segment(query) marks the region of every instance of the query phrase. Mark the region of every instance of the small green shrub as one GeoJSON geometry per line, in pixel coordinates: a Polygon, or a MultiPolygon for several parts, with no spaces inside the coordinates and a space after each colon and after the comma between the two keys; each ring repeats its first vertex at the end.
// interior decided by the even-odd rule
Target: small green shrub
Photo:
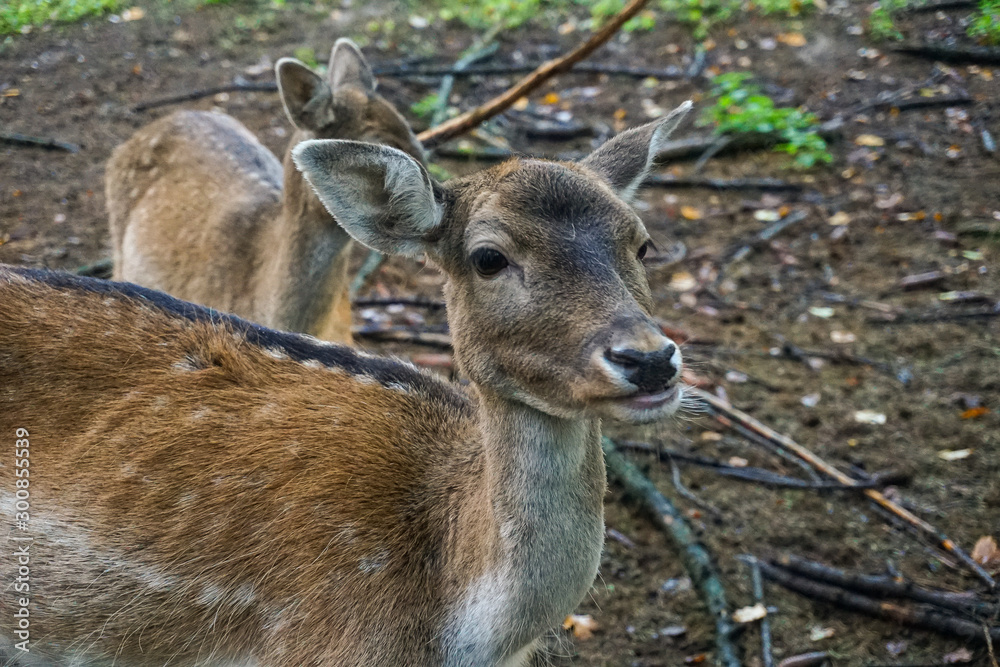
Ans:
{"type": "Polygon", "coordinates": [[[982,39],[987,44],[996,45],[1000,44],[1000,0],[981,0],[979,6],[979,12],[968,27],[968,35],[982,39]]]}
{"type": "Polygon", "coordinates": [[[413,114],[421,118],[430,116],[434,111],[438,105],[439,97],[436,93],[431,93],[420,100],[412,104],[411,105],[410,109],[413,114]]]}
{"type": "Polygon", "coordinates": [[[719,75],[713,78],[711,96],[716,102],[705,110],[698,124],[713,125],[717,135],[733,135],[747,133],[771,134],[776,133],[785,140],[774,149],[794,156],[795,167],[808,168],[820,163],[830,163],[832,159],[825,141],[816,131],[819,124],[814,114],[796,108],[786,107],[776,107],[773,100],[762,92],[760,87],[751,81],[752,74],[745,72],[736,72],[719,75]]]}
{"type": "Polygon", "coordinates": [[[20,32],[26,28],[51,22],[68,22],[92,15],[99,15],[116,10],[124,4],[124,0],[0,0],[0,34],[8,34],[20,32]]]}

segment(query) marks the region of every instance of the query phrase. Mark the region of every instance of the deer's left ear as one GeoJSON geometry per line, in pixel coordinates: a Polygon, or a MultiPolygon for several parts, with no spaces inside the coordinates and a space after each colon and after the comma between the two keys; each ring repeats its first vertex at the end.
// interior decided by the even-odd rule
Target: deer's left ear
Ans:
{"type": "Polygon", "coordinates": [[[622,132],[608,141],[583,160],[581,164],[591,169],[608,182],[622,199],[630,201],[648,173],[653,161],[671,134],[681,122],[692,107],[692,102],[686,101],[663,118],[645,125],[622,132]]]}

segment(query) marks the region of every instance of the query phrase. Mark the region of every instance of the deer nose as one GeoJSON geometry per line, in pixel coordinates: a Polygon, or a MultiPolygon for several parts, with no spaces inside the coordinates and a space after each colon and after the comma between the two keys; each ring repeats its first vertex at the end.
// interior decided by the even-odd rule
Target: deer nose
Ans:
{"type": "Polygon", "coordinates": [[[623,378],[630,383],[636,386],[641,393],[659,393],[671,387],[679,376],[680,354],[675,344],[669,342],[665,347],[649,352],[628,348],[609,348],[604,351],[605,359],[618,368],[623,378]]]}

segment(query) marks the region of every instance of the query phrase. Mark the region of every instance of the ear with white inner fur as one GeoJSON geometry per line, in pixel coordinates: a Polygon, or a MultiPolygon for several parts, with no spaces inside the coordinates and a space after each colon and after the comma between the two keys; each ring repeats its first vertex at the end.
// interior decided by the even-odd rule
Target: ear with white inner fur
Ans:
{"type": "Polygon", "coordinates": [[[331,93],[330,88],[324,80],[303,63],[293,58],[282,58],[274,65],[280,97],[289,120],[300,130],[314,130],[319,119],[315,115],[325,107],[325,102],[330,99],[331,93]]]}
{"type": "Polygon", "coordinates": [[[329,212],[348,233],[362,244],[385,253],[418,257],[426,251],[425,237],[439,225],[442,213],[435,199],[432,181],[422,166],[402,151],[382,145],[342,140],[309,140],[299,144],[291,151],[294,162],[310,183],[329,212]]]}
{"type": "Polygon", "coordinates": [[[617,135],[608,141],[580,163],[596,172],[609,183],[622,199],[630,201],[641,184],[648,174],[653,161],[671,135],[692,107],[692,102],[686,101],[663,118],[639,127],[630,129],[617,135]]]}
{"type": "Polygon", "coordinates": [[[374,92],[376,88],[376,79],[367,61],[355,43],[345,37],[337,40],[331,52],[329,64],[329,79],[331,87],[335,90],[339,87],[345,85],[353,85],[359,87],[368,92],[374,92]]]}

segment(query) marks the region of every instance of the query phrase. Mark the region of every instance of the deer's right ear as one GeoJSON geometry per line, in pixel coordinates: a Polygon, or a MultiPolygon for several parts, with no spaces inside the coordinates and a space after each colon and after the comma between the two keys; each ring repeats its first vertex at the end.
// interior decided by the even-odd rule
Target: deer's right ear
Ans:
{"type": "Polygon", "coordinates": [[[275,69],[280,97],[289,120],[299,129],[312,130],[325,124],[331,119],[318,118],[316,114],[329,113],[326,102],[331,96],[330,87],[323,79],[302,62],[293,58],[281,58],[276,64],[275,69]]]}
{"type": "Polygon", "coordinates": [[[386,146],[346,140],[309,140],[297,145],[291,153],[295,164],[308,180],[329,212],[352,237],[367,246],[385,253],[420,257],[427,248],[427,237],[441,224],[442,210],[435,198],[432,181],[423,167],[407,154],[386,146]]]}
{"type": "Polygon", "coordinates": [[[339,38],[332,49],[329,64],[329,72],[330,84],[333,90],[345,85],[356,86],[370,93],[376,90],[376,79],[367,61],[358,47],[354,42],[346,38],[339,38]]]}

